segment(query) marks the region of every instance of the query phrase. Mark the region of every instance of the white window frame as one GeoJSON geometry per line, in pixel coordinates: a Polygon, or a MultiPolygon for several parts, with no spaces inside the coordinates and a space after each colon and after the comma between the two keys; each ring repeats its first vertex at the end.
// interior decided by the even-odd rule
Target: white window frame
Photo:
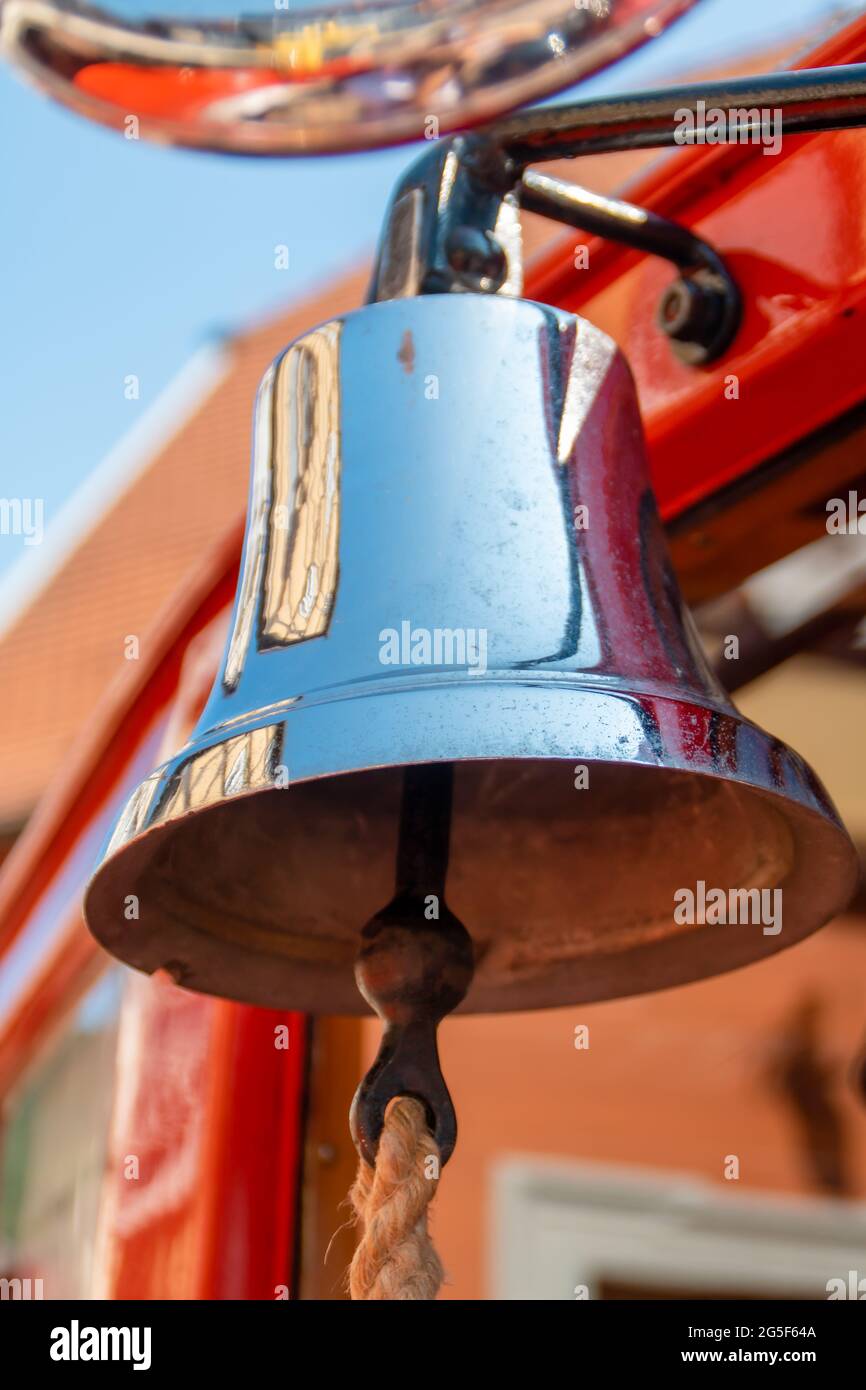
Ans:
{"type": "Polygon", "coordinates": [[[827,1281],[834,1277],[848,1280],[850,1270],[866,1277],[866,1203],[808,1197],[796,1198],[739,1189],[736,1180],[724,1186],[681,1173],[584,1162],[561,1162],[530,1156],[507,1156],[493,1170],[489,1287],[494,1300],[572,1300],[583,1285],[591,1298],[597,1297],[603,1280],[666,1288],[759,1293],[797,1298],[827,1298],[827,1281]]]}

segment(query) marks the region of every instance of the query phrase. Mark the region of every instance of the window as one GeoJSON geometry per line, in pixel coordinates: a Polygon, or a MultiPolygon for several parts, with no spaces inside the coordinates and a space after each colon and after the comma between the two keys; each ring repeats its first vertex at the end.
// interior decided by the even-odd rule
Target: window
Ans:
{"type": "Polygon", "coordinates": [[[109,1136],[122,971],[113,968],[100,978],[29,1068],[3,1108],[0,1136],[0,1275],[10,1282],[2,1286],[2,1297],[89,1298],[98,1209],[109,1136]]]}
{"type": "Polygon", "coordinates": [[[663,1298],[826,1299],[828,1279],[848,1281],[850,1270],[866,1276],[866,1204],[835,1199],[781,1197],[775,1194],[733,1191],[686,1174],[529,1158],[503,1161],[496,1170],[494,1189],[494,1231],[491,1293],[494,1298],[521,1300],[568,1300],[578,1298],[663,1298]]]}

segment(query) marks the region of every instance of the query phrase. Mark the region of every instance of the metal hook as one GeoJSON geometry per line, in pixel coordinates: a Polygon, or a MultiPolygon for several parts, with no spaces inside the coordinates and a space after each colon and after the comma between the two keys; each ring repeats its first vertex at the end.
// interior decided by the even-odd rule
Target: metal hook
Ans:
{"type": "Polygon", "coordinates": [[[666,291],[658,313],[659,326],[668,337],[675,353],[688,365],[704,365],[724,354],[736,337],[742,318],[742,297],[727,264],[714,247],[687,228],[656,213],[615,198],[603,196],[534,170],[525,170],[518,188],[522,208],[669,261],[679,268],[681,275],[666,291]]]}

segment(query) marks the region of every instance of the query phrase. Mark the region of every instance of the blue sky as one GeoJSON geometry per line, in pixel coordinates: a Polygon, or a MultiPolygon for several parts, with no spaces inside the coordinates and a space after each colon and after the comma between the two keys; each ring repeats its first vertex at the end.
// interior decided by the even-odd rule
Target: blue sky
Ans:
{"type": "MultiPolygon", "coordinates": [[[[178,151],[127,141],[56,108],[0,66],[0,122],[4,203],[0,224],[0,273],[3,309],[0,334],[0,497],[43,497],[47,545],[61,507],[203,342],[271,312],[370,253],[390,187],[414,154],[411,148],[329,159],[249,161],[178,151]],[[142,383],[139,401],[125,400],[123,379],[134,373],[142,383]],[[274,246],[289,246],[289,270],[274,269],[274,246]]],[[[581,90],[621,90],[660,83],[699,63],[713,61],[802,26],[805,21],[841,8],[834,0],[701,0],[694,12],[660,39],[581,90]]],[[[0,580],[23,555],[27,563],[39,548],[24,549],[21,537],[0,535],[0,580]]],[[[160,12],[227,13],[229,3],[164,2],[160,12]]]]}

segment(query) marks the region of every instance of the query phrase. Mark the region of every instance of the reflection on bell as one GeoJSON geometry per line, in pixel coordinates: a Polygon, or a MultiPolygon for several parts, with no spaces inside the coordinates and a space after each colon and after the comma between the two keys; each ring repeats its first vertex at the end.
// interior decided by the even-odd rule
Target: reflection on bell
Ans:
{"type": "Polygon", "coordinates": [[[856,854],[821,786],[797,755],[738,715],[706,666],[677,590],[649,484],[633,381],[613,342],[591,325],[551,308],[507,298],[454,294],[377,304],[317,328],[289,347],[266,374],[257,401],[253,474],[242,572],[224,663],[204,713],[187,747],[143,783],[129,801],[89,889],[86,910],[91,929],[111,952],[147,972],[166,966],[187,987],[271,1006],[350,1014],[366,1010],[352,976],[361,927],[392,897],[403,767],[438,762],[455,764],[447,904],[473,936],[477,970],[462,1010],[478,1012],[553,1006],[670,986],[740,965],[794,943],[843,908],[856,883],[856,854]],[[681,920],[682,893],[715,889],[754,905],[754,889],[781,890],[778,917],[720,924],[681,920]],[[130,893],[139,898],[139,920],[127,921],[123,904],[130,893]]]}

